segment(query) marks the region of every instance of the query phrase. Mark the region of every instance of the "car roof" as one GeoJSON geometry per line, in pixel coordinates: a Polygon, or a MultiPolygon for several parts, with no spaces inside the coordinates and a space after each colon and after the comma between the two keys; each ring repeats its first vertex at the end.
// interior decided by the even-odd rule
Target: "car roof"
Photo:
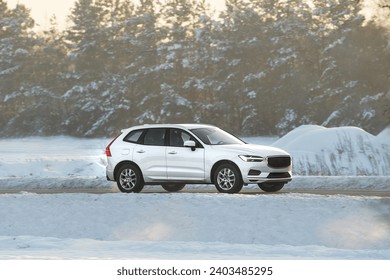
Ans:
{"type": "Polygon", "coordinates": [[[207,124],[198,124],[195,123],[191,124],[146,124],[135,126],[121,130],[123,131],[139,129],[152,128],[175,128],[188,129],[188,130],[192,129],[210,127],[215,127],[215,126],[207,124]]]}

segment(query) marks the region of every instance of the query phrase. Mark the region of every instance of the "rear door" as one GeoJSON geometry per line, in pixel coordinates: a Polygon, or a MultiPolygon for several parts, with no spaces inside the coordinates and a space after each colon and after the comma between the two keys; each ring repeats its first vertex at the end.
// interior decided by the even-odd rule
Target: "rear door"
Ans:
{"type": "Polygon", "coordinates": [[[205,179],[205,174],[204,149],[200,143],[192,136],[187,132],[183,130],[175,128],[171,128],[169,131],[169,144],[166,149],[167,171],[168,181],[184,181],[203,182],[205,179]],[[188,140],[193,140],[198,144],[194,151],[188,147],[184,147],[184,142],[188,140]]]}
{"type": "Polygon", "coordinates": [[[166,159],[167,129],[165,128],[149,128],[145,133],[140,141],[143,144],[138,144],[135,148],[133,152],[133,161],[137,163],[140,166],[145,182],[162,181],[167,181],[167,176],[166,159]]]}

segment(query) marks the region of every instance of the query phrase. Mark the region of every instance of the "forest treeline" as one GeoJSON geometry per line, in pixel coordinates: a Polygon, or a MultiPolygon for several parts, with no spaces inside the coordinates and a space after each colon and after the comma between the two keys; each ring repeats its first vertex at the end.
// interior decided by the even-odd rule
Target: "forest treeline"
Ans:
{"type": "MultiPolygon", "coordinates": [[[[38,31],[28,9],[21,4],[11,9],[4,0],[0,0],[0,137],[35,135],[113,136],[122,128],[145,123],[179,123],[194,122],[214,124],[239,135],[271,135],[282,134],[302,124],[317,124],[327,126],[356,125],[376,134],[390,123],[390,48],[389,29],[363,17],[361,1],[353,0],[226,0],[226,8],[219,10],[210,7],[208,1],[182,0],[77,0],[69,13],[69,23],[65,29],[59,28],[54,15],[48,28],[38,31]]],[[[382,0],[375,0],[382,12],[390,11],[382,0]]]]}

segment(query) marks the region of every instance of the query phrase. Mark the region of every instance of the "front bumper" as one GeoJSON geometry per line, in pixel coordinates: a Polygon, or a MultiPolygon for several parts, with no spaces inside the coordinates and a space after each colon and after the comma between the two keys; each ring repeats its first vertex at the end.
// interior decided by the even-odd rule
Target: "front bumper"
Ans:
{"type": "Polygon", "coordinates": [[[280,168],[274,168],[269,166],[266,160],[262,162],[239,162],[239,166],[241,171],[242,177],[244,184],[255,184],[265,182],[284,182],[286,183],[292,180],[292,168],[291,163],[289,166],[280,168]]]}
{"type": "Polygon", "coordinates": [[[286,183],[292,180],[292,176],[291,172],[262,172],[260,175],[256,176],[249,176],[251,175],[246,176],[246,179],[243,179],[244,183],[248,184],[253,183],[272,182],[286,182],[286,183]]]}

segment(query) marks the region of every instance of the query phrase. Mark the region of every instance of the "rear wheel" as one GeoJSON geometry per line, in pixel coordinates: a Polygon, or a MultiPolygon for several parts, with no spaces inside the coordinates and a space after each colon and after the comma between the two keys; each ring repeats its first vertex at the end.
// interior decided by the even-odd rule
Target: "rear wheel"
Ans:
{"type": "Polygon", "coordinates": [[[224,163],[226,164],[221,164],[216,170],[214,174],[214,183],[216,187],[217,190],[222,193],[237,193],[242,189],[243,185],[243,184],[240,172],[234,165],[229,163],[224,163]]]}
{"type": "Polygon", "coordinates": [[[266,192],[276,192],[282,189],[285,183],[275,182],[263,182],[265,183],[260,183],[257,185],[261,188],[260,189],[266,192]]]}
{"type": "Polygon", "coordinates": [[[143,180],[142,175],[138,167],[132,164],[126,164],[119,168],[116,178],[117,178],[117,185],[120,191],[123,192],[129,193],[133,192],[137,193],[143,190],[144,184],[143,180]]]}
{"type": "Polygon", "coordinates": [[[161,186],[167,191],[170,192],[177,192],[181,190],[185,187],[185,184],[165,184],[161,186]]]}

